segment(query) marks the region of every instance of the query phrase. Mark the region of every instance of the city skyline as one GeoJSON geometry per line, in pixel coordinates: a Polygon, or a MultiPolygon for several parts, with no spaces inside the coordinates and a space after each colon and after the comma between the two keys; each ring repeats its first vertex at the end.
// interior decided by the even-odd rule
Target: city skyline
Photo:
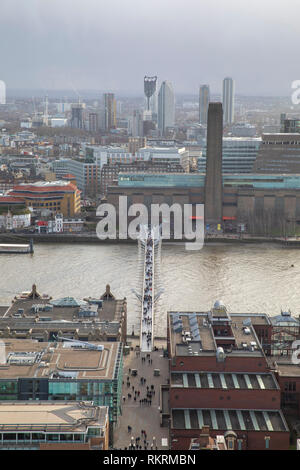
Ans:
{"type": "Polygon", "coordinates": [[[237,93],[261,95],[289,95],[292,81],[299,79],[297,60],[297,19],[300,6],[293,0],[289,0],[284,9],[268,0],[262,4],[255,0],[249,5],[242,5],[235,0],[224,3],[215,0],[203,6],[194,0],[190,0],[187,5],[175,0],[167,0],[161,5],[157,0],[150,6],[145,3],[141,6],[136,0],[129,0],[125,3],[114,0],[107,6],[93,0],[84,2],[64,0],[64,2],[31,0],[21,4],[15,0],[3,0],[0,21],[0,31],[2,59],[2,79],[6,82],[8,90],[17,88],[72,89],[97,89],[130,92],[142,91],[140,85],[144,73],[150,73],[171,81],[178,92],[186,92],[197,89],[200,83],[210,83],[212,92],[221,89],[220,84],[225,76],[234,76],[237,84],[237,93]],[[178,40],[178,29],[187,24],[184,41],[178,40]],[[199,45],[201,46],[201,61],[196,61],[199,45]],[[288,23],[290,27],[285,29],[285,35],[278,34],[288,23]],[[160,14],[156,14],[158,5],[160,14]],[[22,69],[22,74],[15,72],[22,69]]]}

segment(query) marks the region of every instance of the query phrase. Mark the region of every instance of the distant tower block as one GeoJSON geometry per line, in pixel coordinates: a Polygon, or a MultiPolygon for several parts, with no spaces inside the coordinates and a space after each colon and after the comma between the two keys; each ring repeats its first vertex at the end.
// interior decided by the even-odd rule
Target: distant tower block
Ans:
{"type": "Polygon", "coordinates": [[[113,93],[106,93],[102,96],[104,96],[104,105],[105,115],[104,113],[105,119],[105,130],[110,131],[110,129],[115,129],[116,127],[116,102],[115,97],[113,93]]]}
{"type": "Polygon", "coordinates": [[[6,103],[6,85],[4,81],[0,80],[0,104],[1,104],[5,105],[6,103]]]}
{"type": "Polygon", "coordinates": [[[147,99],[147,109],[149,112],[150,108],[150,99],[154,94],[156,90],[156,88],[157,76],[151,77],[145,76],[144,79],[144,92],[147,99]]]}
{"type": "Polygon", "coordinates": [[[199,91],[199,123],[203,125],[207,125],[207,117],[208,109],[210,98],[210,93],[209,86],[207,85],[201,85],[199,91]]]}
{"type": "Polygon", "coordinates": [[[72,104],[71,109],[71,114],[72,112],[71,119],[71,127],[74,128],[79,129],[83,129],[84,127],[84,116],[83,118],[85,105],[84,103],[75,103],[77,104],[72,104]]]}
{"type": "Polygon", "coordinates": [[[234,120],[235,87],[235,83],[233,79],[229,77],[228,77],[223,80],[223,97],[224,119],[224,124],[229,125],[233,124],[234,120]]]}
{"type": "Polygon", "coordinates": [[[223,127],[223,116],[222,103],[210,103],[208,110],[207,139],[206,175],[205,180],[205,224],[209,224],[210,229],[216,229],[218,224],[222,224],[222,149],[223,127]]]}

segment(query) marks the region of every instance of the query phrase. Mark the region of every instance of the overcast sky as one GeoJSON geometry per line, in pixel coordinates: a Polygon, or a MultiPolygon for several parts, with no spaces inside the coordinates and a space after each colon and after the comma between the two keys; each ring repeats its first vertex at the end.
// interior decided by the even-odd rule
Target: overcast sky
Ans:
{"type": "Polygon", "coordinates": [[[225,76],[232,76],[236,82],[236,92],[242,94],[291,95],[291,81],[300,79],[299,49],[300,45],[300,0],[195,0],[1,0],[0,29],[1,79],[5,81],[8,89],[19,88],[60,89],[90,89],[143,94],[143,75],[158,75],[159,81],[170,80],[173,84],[175,92],[197,93],[199,83],[209,83],[213,93],[221,92],[222,80],[225,76]]]}

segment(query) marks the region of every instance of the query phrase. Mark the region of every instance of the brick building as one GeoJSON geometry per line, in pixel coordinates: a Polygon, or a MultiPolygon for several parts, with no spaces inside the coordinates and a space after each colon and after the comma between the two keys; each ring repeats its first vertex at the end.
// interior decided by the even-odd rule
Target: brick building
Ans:
{"type": "MultiPolygon", "coordinates": [[[[169,392],[170,434],[170,447],[175,450],[188,449],[192,439],[198,438],[203,427],[208,426],[210,430],[210,436],[214,438],[218,435],[223,435],[228,449],[289,449],[289,431],[280,407],[281,399],[281,391],[275,376],[271,370],[251,320],[251,315],[230,314],[221,302],[216,302],[210,312],[168,312],[168,350],[170,365],[169,392]]],[[[257,324],[264,324],[262,319],[257,324]]]]}
{"type": "MultiPolygon", "coordinates": [[[[14,198],[17,202],[26,204],[26,206],[38,210],[47,209],[54,213],[60,212],[67,217],[73,216],[79,213],[81,209],[80,200],[80,192],[75,184],[73,184],[68,181],[54,181],[48,182],[44,181],[41,181],[29,184],[22,183],[24,184],[15,185],[11,191],[9,191],[8,196],[14,198]]],[[[6,203],[4,195],[3,203],[6,203]]],[[[1,196],[0,198],[0,205],[1,203],[1,196]]]]}

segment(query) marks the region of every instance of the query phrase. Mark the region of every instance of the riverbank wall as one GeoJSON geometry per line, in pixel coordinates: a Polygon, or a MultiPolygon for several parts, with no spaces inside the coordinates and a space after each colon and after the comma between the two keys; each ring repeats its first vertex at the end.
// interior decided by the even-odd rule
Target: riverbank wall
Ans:
{"type": "MultiPolygon", "coordinates": [[[[44,234],[4,233],[0,233],[0,243],[29,243],[31,238],[35,244],[42,243],[88,243],[111,244],[121,244],[136,243],[136,240],[129,239],[112,239],[100,240],[95,233],[88,233],[72,234],[68,233],[44,234]]],[[[300,239],[288,239],[271,237],[249,236],[237,237],[225,236],[219,235],[221,236],[210,236],[205,238],[205,244],[215,243],[228,244],[246,244],[269,243],[275,243],[284,246],[295,247],[300,248],[300,239]]],[[[181,240],[171,239],[163,241],[163,243],[177,243],[181,244],[189,241],[181,240]]]]}

